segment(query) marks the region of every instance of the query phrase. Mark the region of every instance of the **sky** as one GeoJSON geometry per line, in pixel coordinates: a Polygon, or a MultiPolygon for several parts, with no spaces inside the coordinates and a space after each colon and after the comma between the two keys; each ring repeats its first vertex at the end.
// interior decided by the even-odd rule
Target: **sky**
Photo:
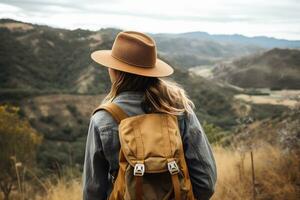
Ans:
{"type": "Polygon", "coordinates": [[[202,31],[214,34],[240,34],[248,36],[266,36],[294,40],[300,40],[300,0],[0,0],[0,18],[10,18],[27,22],[52,26],[61,28],[74,29],[78,28],[96,30],[109,27],[153,33],[178,33],[196,31],[202,31]]]}

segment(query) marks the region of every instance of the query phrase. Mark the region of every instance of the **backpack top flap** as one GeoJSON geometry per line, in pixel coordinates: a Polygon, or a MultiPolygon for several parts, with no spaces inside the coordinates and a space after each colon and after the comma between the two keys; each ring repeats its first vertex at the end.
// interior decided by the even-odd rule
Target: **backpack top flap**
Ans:
{"type": "Polygon", "coordinates": [[[174,160],[179,163],[180,150],[183,152],[181,137],[179,131],[177,117],[169,114],[155,113],[145,114],[127,118],[121,121],[119,125],[119,137],[122,151],[128,163],[134,167],[136,163],[144,163],[145,167],[145,172],[152,173],[156,173],[168,171],[167,163],[174,160]]]}
{"type": "Polygon", "coordinates": [[[93,113],[97,112],[99,110],[105,110],[109,112],[119,124],[119,138],[121,145],[121,149],[128,163],[133,167],[138,163],[144,163],[145,167],[145,172],[152,173],[158,173],[168,171],[167,163],[173,161],[180,162],[180,154],[183,154],[183,148],[178,125],[177,116],[163,113],[143,114],[129,117],[119,106],[114,103],[105,103],[96,108],[93,113]]]}

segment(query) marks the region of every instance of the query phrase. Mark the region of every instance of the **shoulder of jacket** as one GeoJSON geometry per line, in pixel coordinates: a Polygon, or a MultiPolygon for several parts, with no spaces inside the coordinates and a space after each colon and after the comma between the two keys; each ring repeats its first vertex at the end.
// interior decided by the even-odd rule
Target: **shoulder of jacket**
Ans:
{"type": "Polygon", "coordinates": [[[114,119],[113,118],[110,113],[109,113],[105,110],[99,110],[97,111],[92,115],[90,120],[94,123],[94,125],[98,127],[98,128],[105,127],[111,125],[115,125],[116,123],[114,119]]]}

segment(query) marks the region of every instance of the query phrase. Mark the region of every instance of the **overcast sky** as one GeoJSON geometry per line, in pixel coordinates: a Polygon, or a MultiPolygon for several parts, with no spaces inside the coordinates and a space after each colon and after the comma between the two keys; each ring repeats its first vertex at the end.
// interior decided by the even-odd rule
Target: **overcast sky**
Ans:
{"type": "Polygon", "coordinates": [[[46,24],[51,26],[72,29],[79,28],[95,30],[105,27],[114,27],[129,30],[134,30],[154,33],[163,32],[174,33],[194,31],[203,31],[215,34],[242,34],[248,36],[253,36],[262,35],[279,38],[294,39],[300,40],[300,0],[179,0],[76,0],[0,0],[0,18],[11,18],[23,21],[41,24],[46,24]]]}

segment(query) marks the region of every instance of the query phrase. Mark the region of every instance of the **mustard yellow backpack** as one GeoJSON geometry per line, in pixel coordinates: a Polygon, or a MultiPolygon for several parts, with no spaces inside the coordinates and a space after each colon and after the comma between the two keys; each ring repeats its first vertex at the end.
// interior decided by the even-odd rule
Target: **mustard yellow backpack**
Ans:
{"type": "Polygon", "coordinates": [[[113,188],[108,200],[167,200],[171,199],[180,200],[194,200],[193,192],[185,159],[181,137],[178,125],[177,117],[173,115],[160,113],[154,113],[138,115],[129,117],[120,107],[113,103],[106,103],[98,107],[94,112],[103,109],[109,112],[119,124],[119,138],[121,146],[119,157],[119,168],[117,176],[113,184],[113,188]]]}

